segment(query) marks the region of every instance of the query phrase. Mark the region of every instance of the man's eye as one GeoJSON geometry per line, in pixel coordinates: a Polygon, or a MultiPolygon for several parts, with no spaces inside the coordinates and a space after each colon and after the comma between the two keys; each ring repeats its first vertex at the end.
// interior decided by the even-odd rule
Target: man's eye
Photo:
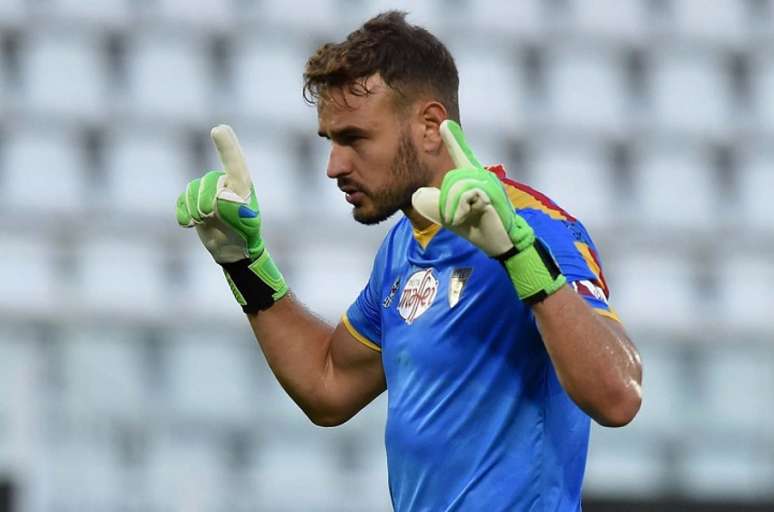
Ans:
{"type": "Polygon", "coordinates": [[[349,135],[344,137],[343,136],[342,143],[345,145],[352,145],[356,142],[362,140],[364,137],[357,135],[349,135]]]}

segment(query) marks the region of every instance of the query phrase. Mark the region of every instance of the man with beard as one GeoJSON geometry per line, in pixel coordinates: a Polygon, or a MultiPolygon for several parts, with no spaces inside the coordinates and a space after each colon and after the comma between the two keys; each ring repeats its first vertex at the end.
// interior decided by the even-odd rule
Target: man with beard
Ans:
{"type": "Polygon", "coordinates": [[[340,43],[325,44],[309,59],[304,72],[306,99],[318,106],[318,134],[332,142],[327,174],[346,195],[356,221],[373,225],[402,210],[404,217],[390,230],[377,254],[369,282],[335,328],[320,321],[295,300],[261,240],[258,201],[233,131],[223,125],[212,130],[226,173],[214,171],[191,183],[177,202],[178,223],[196,230],[224,272],[278,381],[315,424],[329,427],[344,423],[388,388],[386,443],[391,497],[396,511],[579,510],[591,418],[605,426],[625,426],[640,407],[641,368],[639,355],[607,301],[609,295],[595,246],[581,223],[537,191],[507,179],[502,167],[483,168],[469,149],[459,126],[458,74],[451,54],[430,32],[405,22],[405,14],[393,11],[374,17],[340,43]]]}

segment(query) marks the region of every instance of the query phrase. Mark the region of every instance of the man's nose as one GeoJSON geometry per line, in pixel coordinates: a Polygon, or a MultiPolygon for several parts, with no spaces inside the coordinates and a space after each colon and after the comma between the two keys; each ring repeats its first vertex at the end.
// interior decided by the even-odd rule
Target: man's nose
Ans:
{"type": "Polygon", "coordinates": [[[351,173],[351,165],[343,149],[334,144],[333,144],[330,152],[326,174],[329,178],[334,179],[345,175],[351,173]]]}

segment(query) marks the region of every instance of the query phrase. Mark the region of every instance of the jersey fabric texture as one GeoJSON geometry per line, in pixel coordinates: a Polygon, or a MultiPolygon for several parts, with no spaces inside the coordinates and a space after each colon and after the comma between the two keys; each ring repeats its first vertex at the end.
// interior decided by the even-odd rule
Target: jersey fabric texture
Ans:
{"type": "MultiPolygon", "coordinates": [[[[503,266],[458,235],[436,226],[423,233],[414,231],[405,217],[390,230],[377,254],[369,282],[343,317],[343,322],[356,339],[381,353],[388,389],[388,410],[385,437],[391,498],[396,512],[484,511],[576,511],[581,509],[581,489],[589,438],[590,418],[571,401],[561,386],[539,334],[531,309],[520,301],[503,266]]],[[[618,318],[607,302],[608,291],[594,244],[582,224],[536,190],[506,179],[501,167],[489,168],[501,178],[517,213],[523,216],[552,252],[568,282],[602,315],[618,318]]]]}

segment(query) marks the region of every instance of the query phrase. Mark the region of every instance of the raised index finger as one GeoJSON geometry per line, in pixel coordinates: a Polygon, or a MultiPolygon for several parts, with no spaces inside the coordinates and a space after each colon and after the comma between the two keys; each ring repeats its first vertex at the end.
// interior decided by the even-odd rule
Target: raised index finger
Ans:
{"type": "Polygon", "coordinates": [[[442,122],[440,126],[440,132],[443,140],[456,168],[468,168],[472,167],[481,168],[483,167],[477,159],[468,145],[464,137],[461,127],[455,121],[447,119],[442,122]]]}
{"type": "Polygon", "coordinates": [[[228,125],[223,124],[215,127],[211,130],[211,137],[215,145],[224,168],[226,176],[225,186],[246,200],[251,191],[252,182],[240,144],[232,128],[228,125]]]}

